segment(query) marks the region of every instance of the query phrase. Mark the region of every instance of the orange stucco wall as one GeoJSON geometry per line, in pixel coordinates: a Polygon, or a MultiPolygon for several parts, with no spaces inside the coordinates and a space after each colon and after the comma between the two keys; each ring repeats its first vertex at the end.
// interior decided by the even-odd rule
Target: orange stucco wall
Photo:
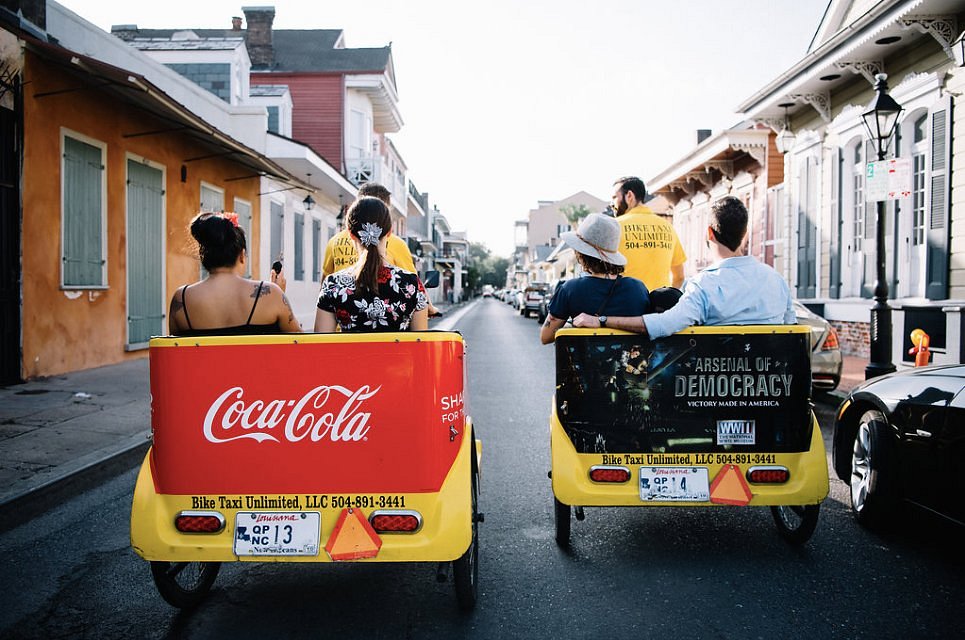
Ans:
{"type": "Polygon", "coordinates": [[[185,163],[185,159],[210,155],[213,151],[176,132],[124,138],[128,134],[169,128],[173,126],[96,88],[28,53],[24,73],[23,246],[23,374],[26,379],[120,362],[125,359],[146,356],[146,350],[126,352],[126,194],[127,154],[165,167],[165,306],[178,285],[198,280],[199,267],[186,226],[199,209],[201,180],[224,189],[226,208],[231,208],[236,196],[251,202],[253,238],[248,239],[253,271],[258,273],[259,178],[225,181],[252,173],[250,169],[221,157],[185,163]],[[107,219],[107,285],[106,289],[64,290],[61,286],[61,179],[62,127],[106,145],[107,219]],[[84,86],[81,90],[36,98],[36,94],[84,86]],[[187,166],[187,180],[181,182],[181,165],[187,166]]]}

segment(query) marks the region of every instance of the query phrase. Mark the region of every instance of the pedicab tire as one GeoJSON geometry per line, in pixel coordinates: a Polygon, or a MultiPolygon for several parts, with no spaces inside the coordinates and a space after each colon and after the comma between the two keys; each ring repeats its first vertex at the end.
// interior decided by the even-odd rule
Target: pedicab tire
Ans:
{"type": "Polygon", "coordinates": [[[158,591],[164,600],[174,607],[188,609],[195,607],[204,599],[214,582],[220,569],[221,562],[182,562],[152,561],[150,565],[153,578],[158,591]],[[184,585],[177,579],[187,570],[191,570],[191,575],[197,576],[191,580],[190,584],[184,585]]]}
{"type": "Polygon", "coordinates": [[[802,545],[810,539],[815,530],[819,518],[820,505],[803,505],[801,506],[772,506],[770,510],[779,533],[787,542],[797,545],[802,545]]]}
{"type": "Polygon", "coordinates": [[[555,535],[558,546],[565,548],[569,546],[570,542],[571,524],[571,506],[562,503],[554,497],[555,535]]]}
{"type": "Polygon", "coordinates": [[[479,551],[478,530],[478,494],[477,475],[473,466],[471,487],[472,497],[472,535],[469,547],[462,556],[453,562],[453,577],[457,600],[460,609],[465,612],[471,611],[475,608],[478,594],[478,555],[479,551]]]}

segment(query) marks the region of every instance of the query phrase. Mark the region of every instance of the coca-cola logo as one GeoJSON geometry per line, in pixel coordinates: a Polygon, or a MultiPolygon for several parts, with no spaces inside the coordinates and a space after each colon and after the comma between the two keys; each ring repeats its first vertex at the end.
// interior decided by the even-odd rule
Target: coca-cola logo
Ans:
{"type": "Polygon", "coordinates": [[[363,440],[372,426],[368,423],[372,414],[361,410],[363,403],[377,394],[381,386],[372,389],[366,384],[354,390],[337,385],[314,387],[298,400],[277,399],[266,401],[258,399],[249,402],[244,399],[244,388],[237,386],[227,389],[210,406],[204,420],[203,430],[205,438],[212,443],[221,443],[250,438],[260,443],[266,441],[281,442],[275,430],[283,425],[284,438],[290,442],[298,442],[308,438],[314,443],[326,439],[335,442],[357,442],[363,440]]]}

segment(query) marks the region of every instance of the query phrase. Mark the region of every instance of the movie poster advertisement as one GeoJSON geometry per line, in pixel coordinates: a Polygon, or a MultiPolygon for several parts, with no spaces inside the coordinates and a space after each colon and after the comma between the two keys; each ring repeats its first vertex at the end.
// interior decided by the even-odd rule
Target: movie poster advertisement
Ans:
{"type": "Polygon", "coordinates": [[[558,336],[556,415],[579,453],[645,452],[649,453],[696,452],[784,452],[807,451],[810,440],[810,360],[807,333],[698,333],[673,335],[653,342],[642,336],[558,336]]]}

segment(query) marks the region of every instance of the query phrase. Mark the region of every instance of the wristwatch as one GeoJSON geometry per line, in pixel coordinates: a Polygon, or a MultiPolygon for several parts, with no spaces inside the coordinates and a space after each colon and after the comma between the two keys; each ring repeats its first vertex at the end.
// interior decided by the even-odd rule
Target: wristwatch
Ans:
{"type": "Polygon", "coordinates": [[[608,317],[605,315],[601,315],[597,317],[600,325],[600,327],[605,328],[607,323],[608,317]]]}

